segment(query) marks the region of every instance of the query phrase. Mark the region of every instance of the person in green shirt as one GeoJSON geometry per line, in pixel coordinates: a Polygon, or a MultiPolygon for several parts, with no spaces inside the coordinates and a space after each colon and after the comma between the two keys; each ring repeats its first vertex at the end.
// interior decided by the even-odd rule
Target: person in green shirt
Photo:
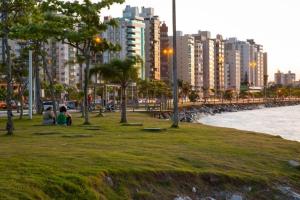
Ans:
{"type": "Polygon", "coordinates": [[[63,106],[60,108],[60,112],[57,118],[57,124],[60,125],[71,126],[72,124],[72,118],[71,114],[67,112],[67,110],[65,106],[63,106]]]}

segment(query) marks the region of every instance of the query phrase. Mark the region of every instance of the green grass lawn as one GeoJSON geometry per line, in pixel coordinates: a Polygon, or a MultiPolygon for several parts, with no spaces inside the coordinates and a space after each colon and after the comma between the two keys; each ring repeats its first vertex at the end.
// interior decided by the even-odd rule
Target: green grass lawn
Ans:
{"type": "MultiPolygon", "coordinates": [[[[130,122],[143,123],[145,127],[155,127],[168,128],[162,132],[143,132],[143,127],[123,126],[119,124],[119,114],[108,114],[103,118],[92,117],[92,126],[87,127],[81,126],[83,120],[77,116],[74,117],[74,127],[55,127],[37,126],[42,122],[39,116],[32,121],[26,120],[15,122],[16,129],[14,137],[5,136],[4,129],[0,133],[0,199],[155,199],[155,195],[160,195],[162,199],[171,197],[175,192],[191,190],[184,188],[196,184],[203,185],[203,188],[207,183],[220,185],[224,188],[237,187],[241,185],[266,185],[287,184],[300,189],[300,171],[289,166],[287,160],[299,160],[300,150],[300,143],[284,140],[280,138],[267,135],[222,128],[218,128],[195,124],[182,123],[180,129],[169,129],[171,122],[150,118],[145,114],[129,114],[130,122]]],[[[4,127],[5,121],[1,118],[0,126],[4,127]]]]}

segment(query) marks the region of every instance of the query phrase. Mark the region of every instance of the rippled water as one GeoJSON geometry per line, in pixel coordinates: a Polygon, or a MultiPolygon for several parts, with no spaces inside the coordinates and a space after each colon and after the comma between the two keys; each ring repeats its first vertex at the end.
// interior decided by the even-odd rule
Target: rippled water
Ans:
{"type": "Polygon", "coordinates": [[[199,121],[201,123],[214,126],[223,127],[233,128],[242,130],[251,131],[270,134],[273,135],[279,135],[284,138],[290,140],[295,140],[300,142],[300,106],[291,106],[289,107],[265,108],[256,110],[246,111],[242,111],[231,113],[225,113],[213,115],[207,115],[202,117],[199,121]]]}

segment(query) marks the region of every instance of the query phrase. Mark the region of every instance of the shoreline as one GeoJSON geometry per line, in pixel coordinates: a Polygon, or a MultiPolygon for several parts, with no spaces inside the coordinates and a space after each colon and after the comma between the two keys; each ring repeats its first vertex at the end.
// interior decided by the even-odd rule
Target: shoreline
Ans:
{"type": "Polygon", "coordinates": [[[206,114],[198,115],[198,118],[195,123],[200,124],[216,127],[225,128],[229,128],[242,131],[246,131],[253,132],[259,134],[265,134],[273,136],[282,138],[282,139],[296,142],[300,142],[300,136],[299,127],[297,119],[300,108],[299,105],[291,105],[287,106],[282,106],[266,107],[264,106],[254,110],[245,112],[229,113],[231,112],[224,113],[220,115],[208,115],[206,114]],[[281,115],[284,114],[284,117],[281,115]]]}
{"type": "MultiPolygon", "coordinates": [[[[229,112],[235,112],[251,110],[255,110],[265,108],[273,108],[280,107],[295,106],[300,105],[300,101],[277,102],[275,101],[273,102],[264,103],[252,104],[233,104],[235,103],[229,104],[224,104],[220,105],[216,104],[202,105],[192,105],[188,108],[182,108],[182,109],[179,113],[179,118],[180,122],[186,122],[193,123],[198,121],[199,119],[199,115],[203,114],[206,115],[212,115],[224,113],[229,112]]],[[[161,119],[169,120],[172,119],[172,112],[168,111],[161,111],[157,113],[154,113],[154,117],[161,119]]]]}

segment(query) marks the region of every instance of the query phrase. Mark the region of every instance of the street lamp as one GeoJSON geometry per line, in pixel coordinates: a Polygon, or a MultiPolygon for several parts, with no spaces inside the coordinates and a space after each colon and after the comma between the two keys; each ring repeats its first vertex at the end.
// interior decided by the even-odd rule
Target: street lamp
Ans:
{"type": "Polygon", "coordinates": [[[94,37],[94,41],[96,44],[100,44],[102,41],[102,40],[100,36],[96,36],[94,37]]]}
{"type": "MultiPolygon", "coordinates": [[[[168,67],[169,69],[170,63],[170,56],[172,56],[174,52],[175,51],[171,48],[170,47],[163,49],[162,54],[166,56],[167,57],[167,61],[168,67]]],[[[168,106],[169,108],[169,103],[168,106]]]]}
{"type": "MultiPolygon", "coordinates": [[[[94,96],[94,107],[96,104],[96,86],[98,83],[98,75],[96,72],[95,76],[94,91],[93,90],[94,96]]],[[[102,42],[102,38],[100,36],[96,35],[93,40],[95,41],[93,42],[97,45],[101,44],[102,42]]]]}
{"type": "Polygon", "coordinates": [[[173,122],[172,127],[174,128],[178,128],[179,126],[179,118],[178,99],[178,84],[177,65],[177,44],[176,31],[177,33],[176,24],[176,0],[172,0],[173,20],[173,50],[174,48],[173,57],[173,122]]]}
{"type": "Polygon", "coordinates": [[[163,54],[167,56],[169,56],[173,55],[174,52],[172,48],[165,48],[167,49],[163,49],[163,54]]]}

